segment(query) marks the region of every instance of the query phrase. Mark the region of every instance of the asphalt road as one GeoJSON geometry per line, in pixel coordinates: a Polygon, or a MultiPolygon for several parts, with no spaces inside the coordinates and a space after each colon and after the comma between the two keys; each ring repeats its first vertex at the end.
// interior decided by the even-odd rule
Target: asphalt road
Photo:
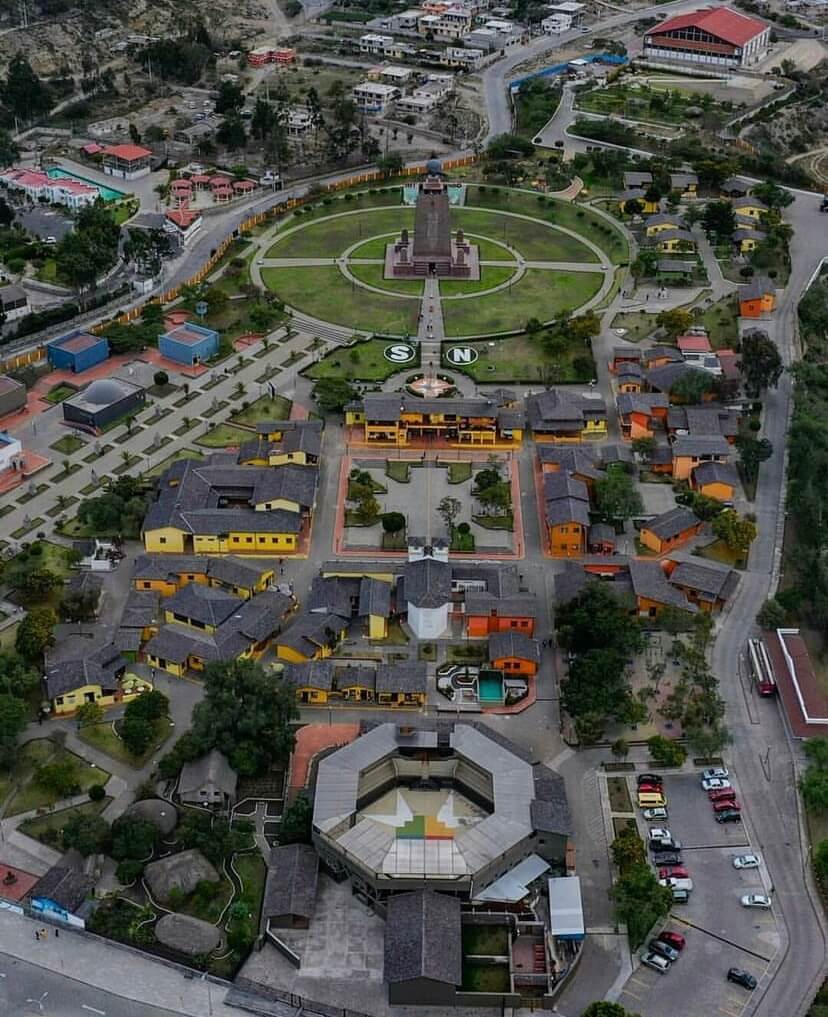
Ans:
{"type": "MultiPolygon", "coordinates": [[[[135,1002],[85,984],[68,975],[60,974],[0,953],[0,1013],[7,1017],[24,1017],[41,1014],[51,1017],[170,1017],[172,1011],[135,1002]]],[[[220,996],[224,995],[223,990],[217,990],[220,996]]]]}

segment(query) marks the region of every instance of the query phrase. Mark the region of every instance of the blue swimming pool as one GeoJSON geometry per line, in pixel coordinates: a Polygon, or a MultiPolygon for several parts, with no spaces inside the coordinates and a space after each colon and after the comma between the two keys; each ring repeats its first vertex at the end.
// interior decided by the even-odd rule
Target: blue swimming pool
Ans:
{"type": "Polygon", "coordinates": [[[55,179],[70,179],[77,180],[96,187],[102,199],[107,202],[121,199],[127,196],[126,193],[107,186],[90,179],[63,169],[59,167],[52,167],[46,170],[48,177],[55,179]]]}
{"type": "Polygon", "coordinates": [[[478,679],[479,699],[480,703],[485,705],[502,704],[504,699],[502,677],[499,672],[491,671],[482,671],[478,679]]]}

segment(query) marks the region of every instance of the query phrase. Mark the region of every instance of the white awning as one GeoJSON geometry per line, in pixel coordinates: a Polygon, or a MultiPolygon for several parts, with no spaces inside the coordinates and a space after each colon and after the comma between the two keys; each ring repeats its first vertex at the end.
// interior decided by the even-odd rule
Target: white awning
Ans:
{"type": "Polygon", "coordinates": [[[479,893],[475,895],[473,902],[482,902],[489,901],[511,903],[519,902],[529,893],[528,886],[536,879],[549,870],[550,866],[536,854],[532,854],[522,861],[511,870],[479,893]]]}
{"type": "Polygon", "coordinates": [[[576,876],[551,878],[548,881],[549,905],[549,923],[551,935],[559,938],[579,940],[583,939],[585,934],[580,882],[580,878],[576,876]]]}

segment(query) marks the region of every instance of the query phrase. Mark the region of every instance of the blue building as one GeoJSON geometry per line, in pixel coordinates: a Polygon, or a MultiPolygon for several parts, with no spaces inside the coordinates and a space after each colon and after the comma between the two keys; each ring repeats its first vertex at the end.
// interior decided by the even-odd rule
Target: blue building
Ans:
{"type": "Polygon", "coordinates": [[[108,339],[82,330],[76,330],[47,343],[47,355],[49,363],[56,369],[70,370],[74,373],[81,373],[106,360],[110,354],[108,339]]]}
{"type": "Polygon", "coordinates": [[[186,322],[159,336],[158,347],[162,356],[176,362],[190,366],[204,363],[217,354],[219,349],[219,335],[217,331],[190,322],[186,322]]]}

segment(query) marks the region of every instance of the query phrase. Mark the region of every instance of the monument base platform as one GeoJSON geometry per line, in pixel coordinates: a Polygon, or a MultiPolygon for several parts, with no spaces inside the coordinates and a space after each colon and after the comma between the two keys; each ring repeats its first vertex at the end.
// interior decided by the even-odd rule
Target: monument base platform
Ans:
{"type": "Polygon", "coordinates": [[[386,244],[384,271],[384,278],[388,280],[397,279],[422,279],[432,276],[447,279],[479,281],[481,272],[478,245],[463,243],[461,257],[456,241],[451,241],[451,259],[446,258],[420,259],[415,257],[410,260],[400,259],[399,244],[392,243],[386,244]]]}

